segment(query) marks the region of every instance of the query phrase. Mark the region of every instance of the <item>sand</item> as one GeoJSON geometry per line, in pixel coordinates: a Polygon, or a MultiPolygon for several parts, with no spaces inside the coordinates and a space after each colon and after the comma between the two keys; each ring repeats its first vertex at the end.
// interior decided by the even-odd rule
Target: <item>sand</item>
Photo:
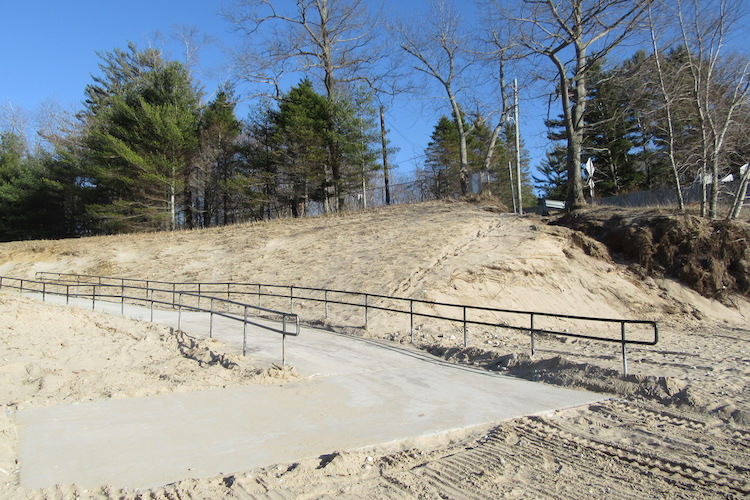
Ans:
{"type": "MultiPolygon", "coordinates": [[[[494,498],[645,497],[719,498],[750,495],[750,336],[747,301],[737,297],[728,305],[705,299],[674,281],[641,278],[624,264],[614,261],[592,241],[564,228],[548,226],[543,219],[500,214],[484,204],[430,203],[346,215],[166,234],[128,235],[61,241],[18,242],[0,245],[0,275],[32,278],[36,271],[72,272],[182,281],[246,281],[364,291],[465,304],[660,321],[661,340],[656,347],[630,348],[630,376],[622,378],[620,353],[616,345],[557,338],[539,338],[535,357],[529,357],[529,336],[508,330],[470,328],[470,348],[463,348],[460,325],[420,321],[416,341],[420,347],[444,358],[547,383],[617,394],[616,400],[541,417],[529,417],[389,450],[336,450],[318,459],[183,481],[147,492],[122,491],[107,485],[87,491],[70,484],[30,492],[18,486],[14,413],[21,408],[257,383],[295,382],[295,371],[258,365],[218,342],[190,337],[163,327],[81,310],[43,304],[4,291],[0,296],[3,413],[0,429],[0,496],[4,498],[323,498],[333,496],[396,498],[494,498]]],[[[409,325],[389,314],[372,315],[367,331],[359,328],[361,312],[343,308],[327,320],[329,327],[354,334],[406,342],[409,325]]],[[[297,312],[321,322],[319,306],[299,304],[297,312]]]]}

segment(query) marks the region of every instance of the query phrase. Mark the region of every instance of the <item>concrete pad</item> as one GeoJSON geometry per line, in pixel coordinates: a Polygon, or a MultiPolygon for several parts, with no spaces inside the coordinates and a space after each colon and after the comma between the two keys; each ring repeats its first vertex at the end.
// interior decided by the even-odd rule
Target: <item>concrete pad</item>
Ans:
{"type": "MultiPolygon", "coordinates": [[[[342,450],[349,450],[444,432],[603,400],[600,394],[558,388],[445,363],[425,353],[378,341],[357,339],[305,327],[300,336],[287,338],[287,361],[306,377],[305,381],[269,386],[256,385],[213,390],[21,410],[17,413],[22,486],[34,489],[59,483],[75,483],[87,488],[107,484],[130,488],[150,488],[183,479],[232,473],[281,462],[291,462],[342,450]]],[[[252,358],[279,360],[281,336],[261,331],[252,331],[252,358]]],[[[241,342],[241,324],[215,319],[215,336],[229,342],[241,342]]],[[[190,317],[183,317],[183,329],[205,329],[207,316],[192,312],[190,317]]],[[[128,305],[126,315],[141,314],[134,308],[128,305]]],[[[173,320],[166,311],[161,321],[173,320]]]]}

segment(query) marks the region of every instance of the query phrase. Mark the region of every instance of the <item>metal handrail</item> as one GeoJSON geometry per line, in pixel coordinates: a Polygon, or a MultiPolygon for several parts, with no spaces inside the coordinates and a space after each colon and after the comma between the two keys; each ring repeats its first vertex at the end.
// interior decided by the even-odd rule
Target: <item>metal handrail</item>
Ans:
{"type": "Polygon", "coordinates": [[[213,315],[243,322],[243,356],[247,355],[247,326],[250,325],[282,335],[282,365],[285,365],[286,343],[286,335],[298,336],[300,332],[300,320],[298,315],[208,295],[203,295],[191,292],[164,288],[147,287],[122,284],[100,283],[93,283],[81,281],[49,280],[34,280],[0,276],[0,288],[18,289],[21,294],[25,291],[41,293],[44,301],[48,295],[66,296],[66,305],[71,298],[92,298],[92,309],[96,309],[96,300],[119,299],[121,303],[121,314],[124,314],[124,305],[126,301],[137,302],[147,302],[150,306],[150,321],[153,322],[154,306],[157,305],[178,308],[178,330],[181,330],[182,310],[209,313],[209,338],[213,337],[213,315]],[[277,328],[248,319],[248,310],[281,317],[281,328],[277,328]],[[242,314],[233,314],[216,309],[215,303],[224,304],[229,311],[233,305],[242,311],[242,314]],[[146,291],[145,297],[136,295],[126,295],[126,290],[146,291]],[[191,297],[197,299],[198,305],[192,305],[184,302],[183,297],[191,297]],[[173,297],[171,301],[155,298],[156,293],[173,297]],[[201,299],[209,300],[210,308],[200,307],[201,299]],[[293,329],[287,330],[288,323],[295,325],[293,329]],[[86,293],[86,287],[90,287],[90,292],[86,293]]]}
{"type": "Polygon", "coordinates": [[[535,354],[535,343],[537,334],[542,334],[621,344],[623,364],[623,373],[628,374],[626,345],[654,346],[658,343],[659,336],[657,322],[648,320],[616,319],[533,311],[523,311],[510,309],[475,306],[359,292],[301,286],[235,282],[175,282],[66,273],[38,272],[37,277],[49,276],[59,280],[70,278],[76,281],[94,280],[98,283],[112,282],[140,284],[147,286],[154,284],[165,285],[171,288],[171,293],[178,293],[183,286],[194,293],[204,295],[208,293],[227,295],[227,300],[232,295],[250,295],[258,297],[259,306],[263,297],[289,298],[291,311],[293,314],[295,301],[304,301],[324,303],[326,319],[329,304],[343,305],[364,308],[365,329],[368,323],[370,309],[409,315],[410,321],[410,341],[414,343],[414,318],[426,318],[459,322],[463,325],[464,347],[468,347],[468,326],[472,325],[504,328],[517,331],[529,332],[530,338],[531,355],[535,354]],[[539,318],[549,318],[555,320],[570,320],[601,324],[618,324],[620,328],[617,337],[609,337],[542,328],[539,327],[539,318]],[[474,311],[522,316],[527,320],[523,326],[518,326],[471,319],[468,314],[474,311]],[[627,337],[626,325],[638,325],[651,329],[652,335],[649,340],[632,339],[627,337]],[[415,305],[420,306],[455,308],[462,316],[454,317],[414,310],[415,305]],[[404,308],[388,307],[371,302],[378,299],[404,303],[404,308]],[[331,299],[332,294],[346,295],[360,298],[357,302],[331,299]],[[296,294],[294,292],[322,292],[324,297],[313,297],[296,294]],[[281,293],[270,293],[279,289],[281,293]]]}

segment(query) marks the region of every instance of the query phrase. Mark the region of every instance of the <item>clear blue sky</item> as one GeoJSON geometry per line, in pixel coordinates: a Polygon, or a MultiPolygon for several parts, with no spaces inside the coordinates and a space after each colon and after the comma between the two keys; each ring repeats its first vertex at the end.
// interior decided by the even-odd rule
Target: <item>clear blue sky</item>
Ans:
{"type": "MultiPolygon", "coordinates": [[[[32,116],[44,101],[54,101],[66,109],[80,110],[84,88],[98,72],[99,59],[95,53],[126,47],[128,41],[136,42],[143,49],[154,39],[154,32],[160,32],[167,38],[176,25],[196,26],[202,34],[215,36],[220,43],[202,50],[200,78],[209,94],[228,74],[227,59],[220,46],[233,46],[236,40],[230,29],[229,23],[218,15],[219,8],[229,4],[230,0],[135,0],[123,1],[101,0],[0,0],[0,19],[4,20],[0,35],[0,106],[13,106],[32,116]]],[[[433,105],[405,101],[396,106],[386,116],[392,144],[400,148],[395,160],[402,175],[410,173],[419,161],[435,123],[441,114],[447,113],[447,109],[435,110],[433,105]]],[[[544,155],[543,120],[546,111],[522,101],[522,136],[531,154],[532,166],[544,155]]],[[[404,3],[390,0],[388,4],[398,7],[397,12],[402,19],[415,15],[414,9],[424,8],[426,2],[416,1],[407,4],[413,11],[404,10],[404,3]]],[[[179,47],[173,41],[164,47],[172,58],[180,59],[179,47]]],[[[244,118],[248,111],[239,109],[239,118],[244,118]]]]}

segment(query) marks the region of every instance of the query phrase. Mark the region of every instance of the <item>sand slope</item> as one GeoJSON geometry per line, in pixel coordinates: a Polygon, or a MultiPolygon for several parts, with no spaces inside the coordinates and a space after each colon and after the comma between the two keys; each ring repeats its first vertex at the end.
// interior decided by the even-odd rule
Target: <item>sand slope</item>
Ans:
{"type": "MultiPolygon", "coordinates": [[[[656,347],[630,349],[632,376],[621,378],[618,346],[566,339],[540,338],[536,357],[529,357],[527,336],[518,332],[472,328],[470,348],[463,349],[455,325],[420,324],[418,345],[447,359],[554,384],[586,387],[618,394],[622,399],[542,418],[520,419],[474,434],[422,443],[399,451],[336,451],[320,460],[289,464],[213,478],[184,481],[146,493],[148,498],[317,498],[344,494],[353,497],[430,498],[446,494],[449,498],[609,497],[720,497],[750,495],[750,336],[747,304],[738,298],[733,308],[706,299],[672,281],[640,279],[623,264],[613,262],[599,244],[565,228],[547,226],[542,219],[501,214],[489,205],[460,203],[427,203],[331,217],[277,221],[200,231],[0,244],[0,275],[32,278],[37,271],[71,272],[183,281],[246,281],[333,288],[487,306],[660,321],[662,339],[656,347]]],[[[294,378],[294,373],[276,373],[237,356],[218,343],[189,338],[160,327],[20,299],[7,292],[0,296],[1,380],[4,408],[0,438],[0,498],[138,497],[106,486],[89,492],[68,484],[33,493],[19,489],[16,479],[14,413],[18,407],[151,394],[294,378]]],[[[351,328],[353,321],[345,312],[329,324],[355,334],[405,341],[404,328],[386,315],[374,316],[367,331],[351,328]]]]}

